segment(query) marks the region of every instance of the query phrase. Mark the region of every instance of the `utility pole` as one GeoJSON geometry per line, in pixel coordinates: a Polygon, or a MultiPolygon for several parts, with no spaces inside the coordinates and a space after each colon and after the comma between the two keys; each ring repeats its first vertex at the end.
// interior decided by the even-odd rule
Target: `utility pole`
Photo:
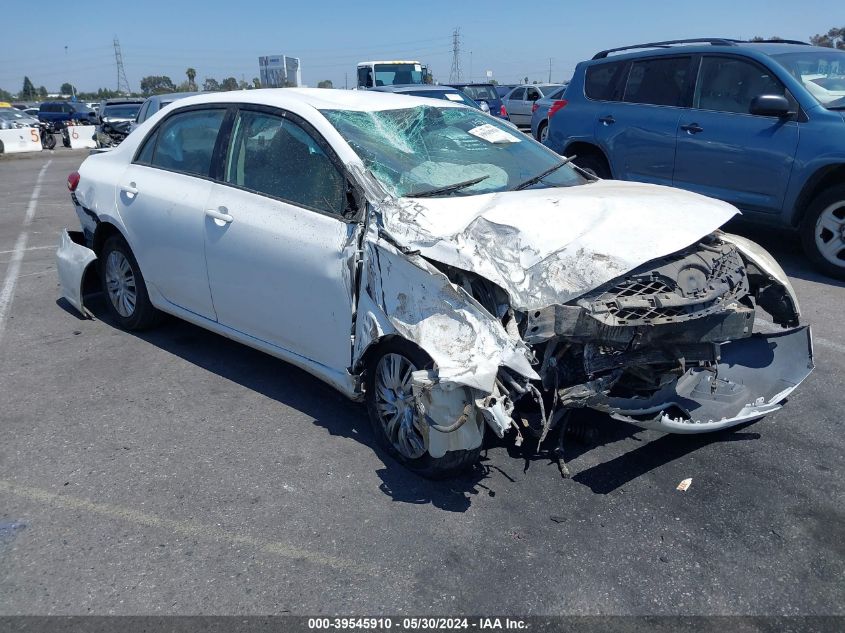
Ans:
{"type": "Polygon", "coordinates": [[[345,89],[348,90],[348,72],[345,72],[345,89]]]}
{"type": "Polygon", "coordinates": [[[473,53],[474,52],[470,51],[469,76],[469,82],[472,83],[472,79],[473,75],[472,71],[473,65],[472,63],[473,53]]]}
{"type": "Polygon", "coordinates": [[[551,80],[552,74],[552,58],[549,58],[549,68],[548,83],[551,84],[552,82],[552,78],[551,80]]]}
{"type": "Polygon", "coordinates": [[[126,93],[130,95],[131,91],[125,72],[119,40],[115,36],[113,41],[117,71],[117,92],[120,92],[123,87],[126,93]]]}
{"type": "Polygon", "coordinates": [[[460,82],[462,79],[462,75],[460,63],[460,28],[456,27],[453,32],[452,36],[453,40],[453,55],[452,64],[450,72],[450,83],[460,82]]]}

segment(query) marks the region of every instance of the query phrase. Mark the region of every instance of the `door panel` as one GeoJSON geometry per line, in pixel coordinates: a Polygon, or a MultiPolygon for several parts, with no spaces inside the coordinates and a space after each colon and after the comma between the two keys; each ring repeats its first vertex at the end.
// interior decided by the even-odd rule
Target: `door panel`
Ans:
{"type": "Polygon", "coordinates": [[[712,56],[703,58],[693,102],[695,108],[686,112],[679,122],[676,160],[673,182],[676,186],[727,201],[746,211],[777,214],[782,208],[799,138],[799,124],[793,120],[749,114],[752,99],[762,94],[779,94],[791,99],[780,82],[762,66],[748,60],[728,57],[712,56]]]}
{"type": "Polygon", "coordinates": [[[132,164],[126,169],[117,191],[119,213],[128,231],[128,238],[147,284],[155,287],[166,300],[206,318],[215,319],[208,283],[204,254],[204,207],[211,189],[211,181],[192,176],[162,170],[147,166],[132,164]]]}
{"type": "Polygon", "coordinates": [[[212,191],[210,209],[231,217],[228,223],[208,217],[204,218],[208,277],[219,323],[338,370],[349,367],[351,360],[352,298],[350,259],[357,245],[355,237],[358,225],[264,196],[225,185],[215,184],[212,191]]]}

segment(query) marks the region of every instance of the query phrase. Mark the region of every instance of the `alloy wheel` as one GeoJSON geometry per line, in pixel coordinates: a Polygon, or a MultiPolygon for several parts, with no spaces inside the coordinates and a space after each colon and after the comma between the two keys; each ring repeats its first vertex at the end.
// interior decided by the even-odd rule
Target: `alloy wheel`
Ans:
{"type": "Polygon", "coordinates": [[[411,374],[418,369],[410,360],[400,354],[388,353],[381,358],[376,367],[374,379],[375,393],[374,398],[379,420],[387,438],[393,447],[403,456],[410,459],[417,459],[426,452],[425,441],[415,414],[414,399],[411,386],[411,374]]]}
{"type": "Polygon", "coordinates": [[[816,248],[825,260],[839,267],[845,266],[845,228],[845,199],[831,204],[821,212],[817,220],[814,234],[816,248]]]}
{"type": "Polygon", "coordinates": [[[107,255],[105,276],[107,289],[110,301],[120,316],[125,317],[131,317],[135,310],[137,299],[137,291],[135,277],[127,257],[121,251],[113,250],[107,255]]]}

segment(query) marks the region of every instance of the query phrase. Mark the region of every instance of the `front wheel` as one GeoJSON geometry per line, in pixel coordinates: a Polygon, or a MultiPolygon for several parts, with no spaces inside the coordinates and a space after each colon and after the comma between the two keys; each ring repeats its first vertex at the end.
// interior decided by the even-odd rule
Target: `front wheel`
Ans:
{"type": "Polygon", "coordinates": [[[107,297],[107,305],[111,315],[124,330],[142,330],[156,325],[160,320],[161,314],[150,302],[143,276],[127,242],[119,235],[113,235],[106,240],[99,258],[99,264],[102,287],[107,297]]]}
{"type": "Polygon", "coordinates": [[[803,248],[806,254],[816,267],[834,278],[845,279],[845,184],[830,188],[816,197],[809,206],[800,228],[803,248]]]}
{"type": "Polygon", "coordinates": [[[597,154],[590,153],[574,158],[573,163],[588,173],[601,179],[607,179],[611,178],[611,172],[606,160],[597,154]]]}
{"type": "Polygon", "coordinates": [[[55,138],[53,134],[47,131],[42,131],[42,144],[44,149],[52,150],[56,147],[56,142],[55,138]]]}
{"type": "Polygon", "coordinates": [[[398,461],[417,474],[429,478],[438,479],[452,476],[479,460],[480,449],[448,451],[444,456],[435,458],[428,451],[425,431],[417,414],[411,384],[411,374],[415,371],[432,367],[433,362],[423,351],[405,340],[398,339],[382,344],[367,366],[365,386],[367,407],[371,426],[379,444],[398,461]]]}

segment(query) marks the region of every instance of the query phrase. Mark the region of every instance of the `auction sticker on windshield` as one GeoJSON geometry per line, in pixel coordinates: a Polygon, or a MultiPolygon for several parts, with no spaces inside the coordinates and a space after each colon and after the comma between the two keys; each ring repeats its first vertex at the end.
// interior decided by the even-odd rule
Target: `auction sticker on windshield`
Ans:
{"type": "Polygon", "coordinates": [[[490,124],[484,124],[468,130],[468,133],[490,143],[514,143],[521,142],[519,138],[500,129],[490,124]]]}

